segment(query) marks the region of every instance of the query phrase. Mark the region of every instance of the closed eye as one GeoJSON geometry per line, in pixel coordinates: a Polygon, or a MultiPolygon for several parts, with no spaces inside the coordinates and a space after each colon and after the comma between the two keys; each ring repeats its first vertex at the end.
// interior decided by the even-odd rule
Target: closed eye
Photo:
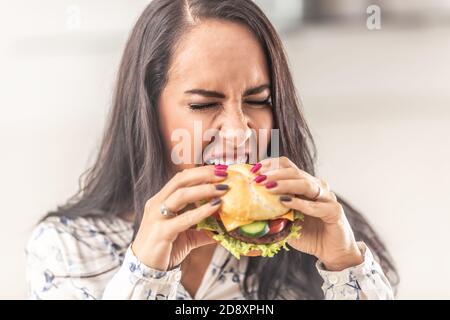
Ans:
{"type": "MultiPolygon", "coordinates": [[[[218,103],[206,103],[204,104],[189,104],[189,108],[192,110],[197,111],[215,108],[220,106],[220,104],[218,103]]],[[[245,101],[245,103],[250,105],[253,107],[260,107],[271,106],[272,102],[270,97],[266,98],[268,99],[262,100],[251,100],[245,101]]]]}
{"type": "Polygon", "coordinates": [[[271,98],[269,96],[267,99],[259,101],[246,101],[247,104],[257,107],[259,106],[262,107],[267,106],[271,106],[272,104],[271,98]]]}
{"type": "Polygon", "coordinates": [[[204,110],[214,108],[219,106],[219,104],[217,103],[208,103],[206,104],[189,104],[189,108],[192,110],[204,110]]]}

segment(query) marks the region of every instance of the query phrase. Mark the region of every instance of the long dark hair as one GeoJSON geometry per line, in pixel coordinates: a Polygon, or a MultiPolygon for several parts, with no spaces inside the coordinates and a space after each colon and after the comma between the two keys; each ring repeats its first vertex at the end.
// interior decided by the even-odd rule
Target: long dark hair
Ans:
{"type": "MultiPolygon", "coordinates": [[[[48,214],[68,217],[91,216],[115,216],[128,212],[135,212],[135,234],[141,221],[145,202],[162,188],[169,178],[166,155],[159,128],[157,101],[167,80],[168,64],[175,45],[183,33],[199,21],[209,18],[225,20],[243,24],[253,31],[265,52],[270,71],[274,126],[280,130],[280,154],[289,158],[300,168],[313,175],[316,152],[312,136],[305,121],[289,69],[282,43],[274,28],[261,10],[250,0],[153,0],[139,18],[128,40],[120,67],[113,105],[98,157],[93,167],[87,172],[79,191],[67,204],[48,214]]],[[[316,258],[293,250],[280,253],[273,258],[251,258],[242,287],[243,293],[249,298],[270,299],[274,298],[299,299],[305,298],[318,299],[323,298],[320,278],[314,266],[316,258]]],[[[397,272],[385,247],[363,216],[339,197],[357,239],[365,242],[377,256],[392,285],[397,285],[397,272]]]]}

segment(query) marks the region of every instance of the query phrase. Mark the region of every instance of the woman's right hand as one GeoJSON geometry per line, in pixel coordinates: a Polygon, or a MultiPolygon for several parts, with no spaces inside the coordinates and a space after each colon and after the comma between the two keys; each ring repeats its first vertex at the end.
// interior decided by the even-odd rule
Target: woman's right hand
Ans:
{"type": "Polygon", "coordinates": [[[147,266],[162,271],[169,270],[177,266],[184,260],[192,249],[216,242],[203,231],[198,231],[191,228],[205,218],[213,214],[219,209],[221,202],[219,197],[227,192],[228,186],[219,183],[226,178],[226,166],[219,165],[217,166],[205,166],[187,169],[177,173],[159,192],[146,202],[144,213],[138,232],[132,246],[132,251],[139,260],[147,266]],[[183,212],[181,211],[189,205],[205,199],[212,199],[211,201],[196,208],[183,212]],[[174,213],[179,214],[173,218],[161,215],[160,208],[164,204],[174,213]]]}

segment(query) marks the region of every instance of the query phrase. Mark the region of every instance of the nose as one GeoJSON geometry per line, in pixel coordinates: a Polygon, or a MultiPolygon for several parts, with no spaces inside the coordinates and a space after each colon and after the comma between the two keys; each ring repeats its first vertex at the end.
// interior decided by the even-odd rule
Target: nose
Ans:
{"type": "Polygon", "coordinates": [[[219,137],[223,142],[224,140],[229,147],[237,148],[245,144],[250,137],[252,132],[249,126],[249,120],[247,116],[243,113],[241,107],[237,108],[233,108],[232,110],[227,110],[223,116],[219,133],[219,137]]]}

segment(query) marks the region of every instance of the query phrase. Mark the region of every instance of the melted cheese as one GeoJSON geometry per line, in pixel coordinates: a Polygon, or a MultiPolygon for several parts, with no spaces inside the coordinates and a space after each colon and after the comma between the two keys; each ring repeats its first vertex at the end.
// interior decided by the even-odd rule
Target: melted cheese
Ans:
{"type": "Polygon", "coordinates": [[[231,231],[243,225],[249,224],[253,222],[254,221],[249,220],[239,221],[241,220],[236,220],[224,214],[220,213],[220,216],[221,220],[227,231],[231,231]]]}
{"type": "Polygon", "coordinates": [[[287,219],[291,221],[294,221],[294,213],[291,209],[289,212],[282,216],[275,218],[274,219],[282,218],[287,219]]]}
{"type": "MultiPolygon", "coordinates": [[[[220,213],[219,215],[220,215],[221,220],[227,231],[231,231],[241,226],[252,223],[254,221],[249,220],[245,220],[241,221],[242,220],[236,220],[224,214],[220,213]]],[[[287,213],[281,216],[271,219],[272,220],[278,219],[281,218],[287,219],[291,221],[294,221],[294,213],[292,210],[287,213]]]]}

